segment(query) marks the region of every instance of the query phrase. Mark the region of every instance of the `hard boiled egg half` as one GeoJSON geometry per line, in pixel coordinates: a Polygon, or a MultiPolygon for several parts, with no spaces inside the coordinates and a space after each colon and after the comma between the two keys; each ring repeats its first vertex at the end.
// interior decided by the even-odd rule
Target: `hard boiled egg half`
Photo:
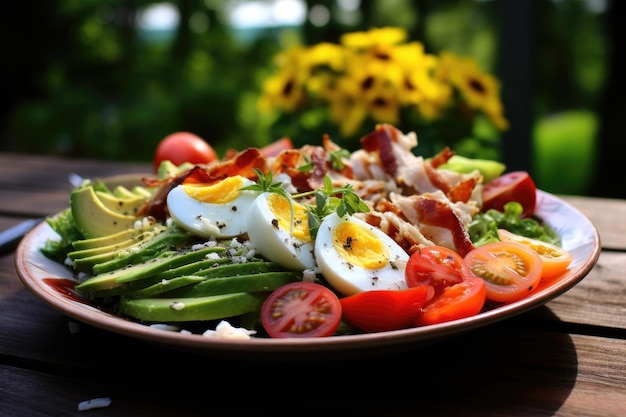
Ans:
{"type": "Polygon", "coordinates": [[[170,216],[177,225],[195,235],[206,238],[226,238],[238,236],[247,232],[247,210],[259,193],[251,190],[241,190],[241,188],[256,183],[242,176],[232,176],[211,185],[191,183],[178,185],[168,193],[167,205],[170,216]]]}
{"type": "Polygon", "coordinates": [[[316,265],[314,255],[314,244],[309,231],[308,216],[306,207],[294,201],[288,200],[279,194],[266,192],[258,196],[248,211],[248,238],[257,251],[265,258],[286,268],[294,270],[314,269],[316,265]]]}
{"type": "Polygon", "coordinates": [[[332,287],[342,294],[346,296],[366,291],[383,289],[396,290],[407,288],[405,277],[405,270],[409,255],[388,235],[364,221],[353,216],[347,215],[341,218],[334,212],[325,218],[320,225],[316,238],[314,252],[320,272],[332,287]]]}

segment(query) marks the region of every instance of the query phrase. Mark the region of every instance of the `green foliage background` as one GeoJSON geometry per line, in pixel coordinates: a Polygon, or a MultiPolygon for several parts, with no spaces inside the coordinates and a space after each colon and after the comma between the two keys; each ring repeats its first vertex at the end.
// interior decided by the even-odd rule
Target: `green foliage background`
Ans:
{"type": "MultiPolygon", "coordinates": [[[[498,75],[498,11],[503,1],[443,0],[437,1],[385,0],[363,1],[358,10],[340,10],[334,0],[306,1],[307,7],[324,6],[331,11],[329,22],[321,28],[307,22],[297,27],[275,27],[244,32],[234,30],[226,21],[226,11],[238,0],[180,0],[172,2],[180,13],[180,25],[173,33],[146,33],[136,24],[139,11],[158,2],[143,0],[49,0],[38,6],[14,4],[13,20],[7,23],[14,40],[8,47],[8,56],[12,56],[4,81],[8,84],[0,128],[0,150],[119,160],[150,161],[156,144],[167,134],[181,130],[191,131],[203,137],[221,153],[230,147],[260,146],[278,138],[282,134],[271,128],[274,121],[261,117],[256,108],[256,100],[275,53],[296,41],[311,45],[324,40],[336,43],[343,32],[395,25],[407,28],[413,39],[423,41],[428,51],[438,52],[444,49],[474,57],[485,70],[498,75]]],[[[605,43],[601,14],[588,9],[582,0],[533,0],[538,19],[538,35],[533,118],[536,122],[570,110],[592,124],[605,73],[605,43]]],[[[560,143],[550,129],[563,130],[562,124],[542,123],[538,148],[545,152],[548,142],[560,143]]],[[[592,158],[595,131],[589,128],[584,138],[586,153],[580,158],[592,158]]],[[[559,192],[558,183],[552,184],[548,174],[540,171],[538,180],[545,190],[559,192]]],[[[480,156],[481,144],[469,141],[460,151],[480,156]]]]}

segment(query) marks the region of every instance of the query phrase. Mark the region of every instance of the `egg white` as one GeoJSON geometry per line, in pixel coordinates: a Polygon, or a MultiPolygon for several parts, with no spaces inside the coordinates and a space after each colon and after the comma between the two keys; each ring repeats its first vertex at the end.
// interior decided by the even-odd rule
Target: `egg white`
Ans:
{"type": "MultiPolygon", "coordinates": [[[[409,255],[393,239],[383,232],[360,219],[347,215],[341,218],[334,212],[325,218],[320,225],[315,242],[315,255],[320,272],[332,287],[345,296],[371,290],[397,290],[407,288],[405,277],[405,270],[409,255]],[[346,222],[351,223],[357,227],[360,234],[369,235],[371,239],[370,243],[380,244],[385,248],[370,258],[370,265],[362,266],[347,259],[337,249],[335,245],[349,247],[351,243],[356,249],[358,242],[341,242],[334,236],[338,227],[346,222]],[[373,259],[378,259],[380,254],[381,267],[373,259]],[[387,256],[382,255],[385,251],[387,256]]],[[[370,245],[369,250],[373,249],[377,245],[370,245]]],[[[366,258],[360,261],[368,262],[366,258]]]]}
{"type": "MultiPolygon", "coordinates": [[[[309,236],[295,236],[293,229],[288,228],[291,222],[290,213],[277,214],[273,212],[267,199],[276,198],[283,198],[276,194],[264,193],[258,196],[248,211],[248,237],[255,250],[265,258],[288,269],[297,270],[314,269],[316,265],[314,254],[314,243],[309,236]],[[283,222],[279,221],[279,217],[283,217],[283,222]]],[[[305,209],[294,201],[294,208],[300,207],[300,211],[305,209]]],[[[307,230],[309,224],[302,217],[299,221],[305,221],[307,230]]]]}
{"type": "MultiPolygon", "coordinates": [[[[228,238],[242,235],[247,232],[247,210],[259,193],[251,190],[239,190],[231,201],[213,203],[198,200],[187,194],[182,184],[178,185],[168,193],[167,202],[168,211],[173,221],[180,227],[195,235],[205,238],[228,238]]],[[[244,177],[240,177],[242,187],[254,184],[254,182],[244,177]]],[[[213,201],[217,201],[224,196],[218,195],[212,195],[213,201]]],[[[215,192],[220,192],[219,187],[215,192]]]]}

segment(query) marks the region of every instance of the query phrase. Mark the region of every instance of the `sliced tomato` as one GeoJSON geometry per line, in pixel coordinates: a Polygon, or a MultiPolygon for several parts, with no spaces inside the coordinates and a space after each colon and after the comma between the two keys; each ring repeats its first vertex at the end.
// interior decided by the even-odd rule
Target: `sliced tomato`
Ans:
{"type": "Polygon", "coordinates": [[[324,285],[311,282],[293,282],[282,286],[272,292],[264,302],[260,314],[263,327],[270,337],[279,338],[324,337],[333,335],[341,322],[342,312],[342,307],[337,295],[324,285]]]}
{"type": "Polygon", "coordinates": [[[277,155],[284,150],[289,149],[293,149],[293,143],[291,139],[287,137],[282,138],[277,140],[271,143],[260,148],[261,153],[266,157],[272,157],[277,155]]]}
{"type": "Polygon", "coordinates": [[[192,133],[183,131],[170,134],[161,140],[157,146],[153,159],[154,171],[157,172],[162,161],[169,160],[177,166],[187,162],[194,164],[203,164],[211,162],[217,159],[217,155],[213,147],[200,137],[192,133]]]}
{"type": "Polygon", "coordinates": [[[483,205],[483,211],[490,209],[494,209],[503,212],[505,204],[512,201],[522,204],[523,210],[521,217],[525,218],[530,217],[534,214],[536,207],[536,185],[527,171],[514,171],[500,176],[490,181],[485,184],[482,191],[483,205]]]}
{"type": "Polygon", "coordinates": [[[433,297],[434,291],[432,287],[426,285],[402,290],[376,290],[366,291],[349,296],[340,299],[343,317],[350,324],[366,332],[376,332],[396,330],[410,327],[414,325],[415,321],[426,301],[433,297]]]}
{"type": "Polygon", "coordinates": [[[526,245],[538,253],[542,261],[543,268],[542,271],[542,279],[550,280],[562,274],[566,270],[573,260],[573,255],[559,246],[536,239],[515,234],[505,229],[498,229],[498,235],[501,241],[511,241],[526,245]]]}
{"type": "Polygon", "coordinates": [[[430,285],[435,289],[435,293],[439,294],[448,286],[462,282],[469,271],[464,259],[456,252],[445,247],[437,246],[427,246],[419,249],[410,256],[405,271],[405,277],[408,287],[415,287],[425,285],[430,285]]]}
{"type": "Polygon", "coordinates": [[[467,254],[464,258],[472,274],[485,280],[488,299],[495,302],[511,302],[519,300],[527,296],[535,290],[541,279],[543,265],[540,257],[534,250],[527,246],[516,242],[505,242],[501,241],[486,244],[475,248],[467,254]]]}
{"type": "Polygon", "coordinates": [[[447,287],[424,306],[421,313],[416,320],[416,324],[420,326],[441,323],[473,316],[479,313],[482,309],[486,300],[486,285],[484,280],[478,277],[468,276],[461,282],[447,287]]]}

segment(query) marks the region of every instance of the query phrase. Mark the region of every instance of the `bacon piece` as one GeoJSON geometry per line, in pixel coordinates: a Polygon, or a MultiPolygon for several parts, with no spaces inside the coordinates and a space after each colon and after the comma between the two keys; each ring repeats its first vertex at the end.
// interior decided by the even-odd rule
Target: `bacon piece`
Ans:
{"type": "Polygon", "coordinates": [[[368,152],[377,153],[381,162],[383,168],[386,172],[394,177],[396,176],[398,169],[398,165],[393,153],[392,142],[394,137],[387,125],[377,125],[375,130],[362,138],[361,141],[362,148],[368,152]]]}
{"type": "Polygon", "coordinates": [[[467,203],[470,199],[472,195],[474,189],[476,185],[476,178],[469,178],[466,180],[460,182],[453,187],[447,194],[448,198],[453,202],[462,202],[467,203]]]}
{"type": "MultiPolygon", "coordinates": [[[[447,229],[451,234],[454,248],[462,257],[475,247],[474,246],[462,221],[449,204],[444,201],[429,197],[425,195],[414,195],[409,197],[402,197],[394,201],[394,204],[398,206],[409,222],[419,227],[421,231],[428,230],[428,226],[447,229]]],[[[428,238],[436,244],[443,244],[443,238],[432,237],[428,238]]]]}
{"type": "Polygon", "coordinates": [[[191,182],[204,182],[201,180],[206,178],[206,173],[201,166],[197,165],[192,168],[179,174],[178,176],[165,179],[156,179],[152,180],[144,177],[143,182],[147,185],[160,187],[155,195],[144,203],[139,209],[136,216],[141,217],[151,216],[160,221],[164,221],[168,217],[167,202],[167,195],[176,186],[188,180],[191,182]]]}
{"type": "Polygon", "coordinates": [[[255,180],[257,176],[253,168],[257,168],[265,173],[267,160],[258,148],[248,148],[240,152],[231,158],[208,166],[206,168],[207,175],[211,182],[222,180],[231,176],[240,175],[249,179],[255,180]]]}
{"type": "Polygon", "coordinates": [[[456,153],[446,146],[445,148],[433,157],[431,158],[430,163],[434,168],[437,168],[442,165],[448,162],[449,159],[456,154],[456,153]]]}

